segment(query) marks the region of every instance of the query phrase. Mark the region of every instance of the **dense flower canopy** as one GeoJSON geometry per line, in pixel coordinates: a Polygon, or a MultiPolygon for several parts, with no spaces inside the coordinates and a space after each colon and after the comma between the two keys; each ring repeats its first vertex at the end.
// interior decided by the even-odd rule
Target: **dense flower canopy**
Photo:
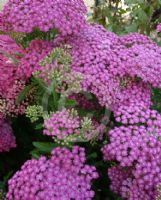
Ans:
{"type": "MultiPolygon", "coordinates": [[[[161,181],[160,177],[161,169],[160,165],[161,161],[161,157],[160,153],[161,145],[160,137],[161,131],[160,127],[161,121],[161,116],[157,111],[151,110],[151,86],[161,87],[161,72],[160,53],[161,49],[152,41],[148,37],[137,34],[131,34],[119,37],[109,32],[105,31],[102,27],[95,25],[88,25],[80,34],[63,40],[72,46],[71,53],[73,60],[72,66],[74,70],[83,73],[85,78],[82,84],[83,89],[92,93],[97,97],[101,105],[113,111],[117,121],[130,126],[122,126],[114,129],[109,132],[109,138],[111,143],[104,147],[103,152],[106,160],[115,160],[119,163],[117,167],[109,169],[109,176],[112,182],[112,190],[120,194],[123,198],[132,200],[147,199],[155,199],[157,186],[161,181]],[[128,173],[124,172],[127,168],[128,173]],[[116,176],[119,168],[119,174],[116,176]],[[120,191],[123,186],[123,191],[120,191]]],[[[61,37],[57,39],[57,43],[62,42],[63,38],[61,37]]]]}
{"type": "Polygon", "coordinates": [[[29,160],[22,166],[21,170],[16,173],[9,181],[9,190],[7,194],[6,199],[11,200],[14,198],[14,200],[31,200],[36,199],[40,200],[45,198],[47,200],[52,200],[50,199],[59,200],[67,200],[71,199],[80,200],[89,200],[93,198],[94,194],[92,190],[90,185],[92,180],[98,178],[98,175],[96,171],[95,167],[91,166],[85,164],[86,157],[84,148],[81,148],[77,146],[73,146],[72,152],[65,148],[56,148],[52,150],[51,154],[51,158],[48,160],[44,157],[39,158],[39,160],[29,160]]]}
{"type": "Polygon", "coordinates": [[[36,0],[8,0],[2,11],[0,15],[0,22],[1,22],[0,26],[2,30],[7,31],[11,31],[29,33],[33,31],[33,29],[37,28],[42,31],[46,32],[52,29],[57,29],[61,34],[65,35],[69,34],[76,33],[86,24],[84,16],[86,12],[86,8],[82,0],[42,0],[44,1],[36,0]]]}
{"type": "Polygon", "coordinates": [[[81,32],[75,36],[69,37],[58,37],[56,43],[60,44],[64,41],[72,46],[71,55],[73,60],[72,64],[73,70],[79,71],[85,75],[85,78],[82,84],[83,89],[92,93],[97,97],[101,105],[111,109],[115,108],[117,104],[120,104],[124,101],[130,101],[130,98],[140,101],[140,98],[142,98],[142,101],[149,101],[150,95],[150,89],[148,85],[150,84],[157,87],[161,87],[161,82],[159,77],[161,76],[161,72],[160,53],[161,49],[153,42],[147,37],[142,35],[136,34],[131,34],[124,36],[119,37],[111,32],[108,32],[100,26],[96,25],[87,25],[81,32]],[[139,94],[134,94],[130,91],[135,88],[136,92],[139,89],[141,93],[142,97],[139,96],[139,94]],[[129,92],[132,94],[127,94],[125,94],[129,92]],[[137,82],[141,79],[140,83],[137,82]]]}
{"type": "Polygon", "coordinates": [[[161,141],[159,140],[161,131],[153,128],[147,128],[144,126],[130,126],[126,127],[122,126],[114,129],[109,132],[110,136],[110,144],[106,145],[103,149],[104,159],[107,160],[116,160],[119,162],[119,166],[109,169],[108,172],[112,182],[112,189],[116,192],[120,194],[123,198],[127,198],[131,200],[135,200],[144,199],[150,200],[155,199],[157,192],[157,186],[161,181],[161,168],[160,164],[161,162],[161,141]],[[118,170],[119,168],[119,173],[117,178],[118,170]],[[123,176],[125,178],[119,178],[123,176]]]}
{"type": "MultiPolygon", "coordinates": [[[[106,30],[101,25],[88,24],[85,19],[86,9],[82,0],[8,0],[0,15],[0,29],[7,35],[0,35],[0,69],[1,73],[0,80],[0,152],[7,151],[16,146],[11,127],[6,119],[16,115],[23,114],[28,104],[31,104],[29,115],[35,113],[34,122],[38,121],[44,124],[42,133],[55,139],[53,143],[63,140],[72,135],[75,140],[70,141],[73,145],[79,135],[81,135],[81,142],[91,142],[97,138],[103,141],[106,130],[108,137],[102,150],[105,161],[111,161],[116,164],[108,169],[108,175],[111,181],[111,190],[119,194],[123,199],[132,200],[154,200],[157,195],[157,188],[161,181],[161,116],[159,112],[152,109],[152,87],[161,88],[161,48],[148,37],[140,34],[134,33],[123,36],[119,36],[106,30]],[[46,32],[57,29],[57,34],[54,39],[46,40],[35,37],[29,41],[27,47],[19,46],[7,33],[12,32],[22,32],[25,39],[29,37],[35,31],[46,32]],[[34,105],[28,99],[24,99],[21,103],[17,103],[17,98],[27,86],[31,86],[37,77],[38,83],[35,90],[41,97],[36,99],[34,105]],[[108,115],[108,122],[104,124],[103,120],[107,117],[97,112],[89,112],[101,110],[112,112],[112,117],[108,115]],[[89,94],[92,100],[86,99],[85,94],[89,94]],[[60,106],[62,99],[69,101],[60,106]],[[39,84],[44,92],[39,91],[39,84]],[[47,105],[44,111],[44,100],[47,105]],[[67,109],[65,105],[71,103],[67,109]],[[76,107],[74,104],[72,100],[76,101],[76,107]],[[112,119],[112,123],[108,123],[112,119]]],[[[58,147],[52,150],[51,155],[47,154],[48,158],[44,156],[26,161],[19,171],[9,180],[6,200],[32,200],[36,199],[55,200],[91,200],[94,196],[94,192],[91,188],[91,182],[98,177],[95,167],[86,164],[85,149],[75,145],[71,151],[65,147],[58,147]]],[[[160,31],[160,24],[156,30],[160,31]]],[[[68,145],[64,141],[63,145],[68,145]]]]}

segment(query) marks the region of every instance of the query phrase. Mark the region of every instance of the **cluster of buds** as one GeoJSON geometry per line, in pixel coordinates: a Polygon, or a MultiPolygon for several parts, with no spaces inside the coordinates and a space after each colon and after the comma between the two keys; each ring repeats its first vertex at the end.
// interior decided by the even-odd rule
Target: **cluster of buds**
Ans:
{"type": "Polygon", "coordinates": [[[31,122],[36,122],[39,118],[43,116],[43,107],[41,106],[35,105],[31,105],[33,106],[29,106],[27,107],[25,112],[27,117],[30,118],[31,122]]]}

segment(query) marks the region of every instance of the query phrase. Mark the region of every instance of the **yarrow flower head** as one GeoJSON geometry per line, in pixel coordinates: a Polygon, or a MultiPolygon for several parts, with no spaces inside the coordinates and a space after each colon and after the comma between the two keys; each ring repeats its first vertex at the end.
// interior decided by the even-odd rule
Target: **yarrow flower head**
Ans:
{"type": "Polygon", "coordinates": [[[3,9],[0,15],[1,22],[0,26],[2,30],[7,31],[11,31],[29,33],[33,31],[36,28],[44,32],[46,32],[52,29],[57,29],[61,34],[66,35],[79,32],[79,30],[86,24],[85,20],[86,8],[84,4],[83,0],[73,0],[75,1],[67,0],[42,0],[44,1],[36,0],[8,0],[3,9]]]}
{"type": "Polygon", "coordinates": [[[77,113],[74,113],[70,110],[63,109],[62,111],[57,111],[57,112],[52,114],[50,118],[45,120],[44,125],[44,129],[43,133],[46,135],[52,136],[56,136],[59,138],[57,139],[62,139],[66,137],[68,135],[70,135],[74,133],[77,134],[79,134],[79,132],[78,130],[80,126],[80,120],[77,113]]]}
{"type": "Polygon", "coordinates": [[[119,194],[120,194],[123,199],[134,200],[140,200],[138,199],[145,200],[143,199],[149,200],[153,199],[155,200],[156,194],[156,192],[152,190],[148,191],[143,190],[133,178],[132,169],[128,169],[117,166],[115,166],[108,169],[108,175],[111,180],[111,190],[119,194]]]}
{"type": "Polygon", "coordinates": [[[62,141],[62,144],[67,144],[67,146],[70,142],[83,141],[87,141],[94,142],[94,141],[102,139],[105,132],[106,128],[104,124],[101,124],[95,120],[88,117],[79,117],[79,116],[76,110],[72,109],[63,109],[62,111],[58,111],[52,114],[50,118],[45,119],[44,124],[44,130],[43,132],[45,135],[52,136],[55,140],[58,143],[62,141]]]}
{"type": "Polygon", "coordinates": [[[75,145],[71,151],[66,148],[62,148],[58,147],[52,150],[50,159],[48,161],[45,157],[41,157],[37,160],[33,159],[26,162],[21,168],[8,182],[9,188],[8,192],[6,196],[6,200],[13,200],[11,199],[19,200],[23,199],[24,200],[35,199],[41,200],[45,198],[46,200],[50,200],[54,198],[56,200],[67,200],[71,199],[80,200],[91,200],[94,196],[94,192],[91,188],[91,184],[92,180],[98,178],[98,175],[95,167],[85,164],[86,157],[85,154],[85,149],[75,145]]]}
{"type": "Polygon", "coordinates": [[[121,179],[115,175],[111,175],[111,170],[113,171],[115,169],[109,169],[109,172],[112,183],[112,188],[124,198],[132,200],[143,200],[145,199],[150,200],[154,200],[156,196],[157,192],[157,186],[161,181],[161,165],[160,167],[161,159],[161,150],[160,152],[161,146],[161,131],[151,127],[148,128],[144,126],[128,126],[126,127],[122,126],[113,129],[109,132],[110,138],[110,144],[105,145],[103,149],[104,159],[107,160],[115,160],[119,162],[119,164],[116,168],[122,167],[122,169],[119,176],[123,176],[125,177],[121,179]],[[130,175],[126,178],[125,175],[125,169],[129,171],[130,175]],[[121,187],[126,187],[126,190],[120,191],[121,187]],[[126,184],[127,180],[130,180],[126,184]],[[116,184],[119,187],[115,187],[116,184]]]}
{"type": "Polygon", "coordinates": [[[16,147],[16,143],[15,138],[13,134],[11,126],[8,122],[4,120],[0,120],[0,152],[7,151],[8,151],[12,148],[15,148],[16,147]]]}
{"type": "Polygon", "coordinates": [[[157,29],[157,32],[161,32],[161,24],[158,24],[157,27],[156,31],[157,29]]]}
{"type": "MultiPolygon", "coordinates": [[[[60,45],[63,41],[72,47],[70,51],[72,59],[72,70],[83,73],[84,79],[82,85],[83,90],[90,92],[98,98],[99,102],[102,106],[106,106],[106,108],[113,110],[113,106],[117,104],[120,97],[123,98],[123,90],[126,90],[126,88],[135,87],[134,85],[140,83],[137,87],[145,88],[144,94],[148,99],[150,88],[149,90],[148,85],[151,85],[155,87],[161,87],[161,81],[160,79],[161,75],[161,67],[160,58],[161,48],[159,47],[152,41],[147,37],[142,35],[136,34],[130,34],[126,36],[118,36],[112,33],[108,32],[100,26],[96,25],[88,25],[74,36],[70,37],[59,37],[55,40],[55,44],[60,45]]],[[[128,94],[129,99],[130,101],[130,97],[128,94]]]]}
{"type": "Polygon", "coordinates": [[[83,79],[83,74],[81,73],[72,71],[71,66],[71,59],[67,51],[67,47],[63,46],[65,47],[59,48],[55,48],[40,62],[40,66],[38,66],[36,70],[36,67],[35,70],[33,74],[34,76],[42,79],[49,87],[53,88],[52,86],[53,84],[56,91],[54,91],[61,94],[61,98],[63,102],[71,93],[78,93],[82,90],[81,83],[83,79]]]}
{"type": "Polygon", "coordinates": [[[42,59],[43,59],[49,54],[53,47],[52,42],[51,43],[47,41],[41,40],[32,40],[29,45],[25,50],[25,52],[23,56],[20,61],[18,69],[18,74],[19,74],[25,79],[30,78],[33,72],[34,72],[40,68],[40,63],[42,59]]]}
{"type": "Polygon", "coordinates": [[[25,101],[20,104],[16,104],[16,99],[19,94],[24,88],[26,84],[26,78],[24,79],[19,72],[19,68],[20,62],[24,53],[24,50],[19,46],[16,43],[12,38],[6,35],[0,35],[0,68],[1,72],[0,83],[0,118],[2,118],[8,115],[22,114],[24,112],[27,101],[25,103],[25,101]]]}
{"type": "Polygon", "coordinates": [[[34,105],[32,106],[27,106],[26,111],[25,109],[26,116],[30,118],[31,122],[35,122],[36,121],[41,117],[43,117],[43,107],[42,106],[34,105]]]}
{"type": "Polygon", "coordinates": [[[23,52],[13,39],[6,35],[0,35],[0,68],[1,72],[0,83],[0,91],[1,95],[4,95],[8,93],[8,89],[14,84],[15,80],[20,79],[20,77],[18,73],[17,72],[17,66],[19,62],[19,55],[23,53],[23,52]]]}

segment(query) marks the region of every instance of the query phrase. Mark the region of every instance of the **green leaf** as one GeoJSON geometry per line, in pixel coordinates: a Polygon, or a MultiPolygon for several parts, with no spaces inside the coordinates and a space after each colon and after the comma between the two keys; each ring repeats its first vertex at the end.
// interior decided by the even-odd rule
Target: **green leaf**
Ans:
{"type": "Polygon", "coordinates": [[[43,125],[41,124],[37,124],[35,128],[35,130],[41,130],[43,127],[43,125]]]}
{"type": "Polygon", "coordinates": [[[95,152],[87,156],[87,158],[88,160],[97,158],[97,153],[95,152]]]}
{"type": "Polygon", "coordinates": [[[130,25],[125,28],[127,32],[137,32],[138,26],[138,24],[136,23],[134,23],[130,25]]]}
{"type": "Polygon", "coordinates": [[[36,149],[34,149],[34,150],[30,152],[31,156],[36,159],[39,159],[40,155],[41,156],[40,152],[36,149]]]}
{"type": "Polygon", "coordinates": [[[35,83],[31,83],[31,84],[25,87],[23,91],[19,94],[16,100],[16,104],[18,104],[22,102],[25,98],[26,96],[35,85],[35,83]]]}
{"type": "Polygon", "coordinates": [[[67,99],[65,105],[66,108],[70,108],[76,106],[77,102],[76,101],[71,99],[67,99]]]}
{"type": "Polygon", "coordinates": [[[47,86],[43,80],[37,77],[34,77],[32,80],[32,81],[36,86],[36,84],[41,88],[44,90],[49,92],[50,94],[50,91],[48,91],[48,87],[47,86]]]}
{"type": "Polygon", "coordinates": [[[148,17],[146,13],[143,9],[144,8],[139,8],[138,10],[138,8],[132,13],[137,16],[139,21],[143,23],[147,23],[146,22],[148,19],[148,17]]]}
{"type": "Polygon", "coordinates": [[[59,145],[51,142],[33,142],[33,146],[37,148],[38,150],[38,151],[46,153],[50,153],[53,148],[58,146],[59,145]]]}
{"type": "Polygon", "coordinates": [[[92,94],[87,92],[82,92],[84,95],[88,100],[92,100],[93,98],[92,94]]]}
{"type": "Polygon", "coordinates": [[[134,4],[134,0],[125,0],[125,4],[134,4]]]}

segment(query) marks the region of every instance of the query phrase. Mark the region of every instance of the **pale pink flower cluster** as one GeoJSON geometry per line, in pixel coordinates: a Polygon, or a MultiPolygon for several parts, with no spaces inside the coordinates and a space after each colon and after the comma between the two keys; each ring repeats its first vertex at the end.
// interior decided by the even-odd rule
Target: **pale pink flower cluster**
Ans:
{"type": "Polygon", "coordinates": [[[18,46],[14,40],[10,37],[6,35],[0,35],[0,69],[1,73],[0,80],[0,118],[3,118],[9,115],[22,114],[24,111],[27,102],[22,102],[21,104],[17,105],[16,103],[16,99],[20,92],[24,89],[26,81],[26,79],[22,78],[21,74],[17,71],[19,71],[20,59],[21,61],[22,57],[25,52],[22,48],[18,46]]]}
{"type": "Polygon", "coordinates": [[[72,116],[71,111],[65,109],[61,111],[57,111],[57,112],[52,114],[50,118],[46,119],[44,122],[44,129],[43,133],[46,135],[51,136],[55,136],[59,139],[62,139],[69,135],[74,134],[79,134],[79,130],[78,130],[80,126],[80,118],[77,116],[72,116]]]}

